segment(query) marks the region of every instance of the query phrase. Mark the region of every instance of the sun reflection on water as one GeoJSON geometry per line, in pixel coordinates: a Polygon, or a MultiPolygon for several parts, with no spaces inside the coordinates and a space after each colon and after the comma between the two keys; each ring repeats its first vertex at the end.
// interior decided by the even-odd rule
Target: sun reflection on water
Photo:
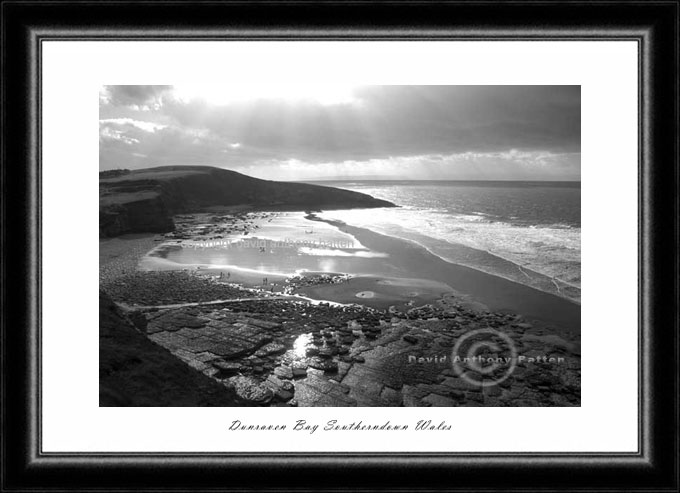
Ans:
{"type": "Polygon", "coordinates": [[[304,358],[306,355],[306,350],[312,343],[313,338],[311,333],[306,333],[308,334],[303,334],[298,337],[295,341],[293,346],[293,350],[296,357],[300,358],[304,358]]]}

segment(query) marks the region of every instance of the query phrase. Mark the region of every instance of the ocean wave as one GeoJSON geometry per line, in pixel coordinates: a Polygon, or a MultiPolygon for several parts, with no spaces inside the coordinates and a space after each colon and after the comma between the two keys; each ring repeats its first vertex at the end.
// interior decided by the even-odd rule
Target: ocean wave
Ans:
{"type": "MultiPolygon", "coordinates": [[[[401,235],[396,237],[410,241],[422,247],[443,260],[472,268],[496,276],[533,287],[540,290],[558,295],[580,303],[580,263],[551,262],[544,262],[539,265],[531,262],[521,263],[515,258],[506,257],[492,251],[477,250],[477,252],[486,254],[486,257],[474,256],[464,256],[457,247],[452,251],[433,242],[434,239],[423,236],[419,239],[414,239],[413,235],[401,235]]],[[[453,247],[463,246],[448,242],[453,247]]]]}
{"type": "Polygon", "coordinates": [[[580,301],[580,269],[581,229],[564,223],[544,224],[525,224],[491,219],[489,215],[461,214],[451,214],[435,209],[412,208],[339,211],[329,211],[322,214],[324,218],[337,219],[349,224],[370,229],[379,233],[411,241],[420,245],[444,260],[463,265],[524,284],[574,300],[580,301]]]}

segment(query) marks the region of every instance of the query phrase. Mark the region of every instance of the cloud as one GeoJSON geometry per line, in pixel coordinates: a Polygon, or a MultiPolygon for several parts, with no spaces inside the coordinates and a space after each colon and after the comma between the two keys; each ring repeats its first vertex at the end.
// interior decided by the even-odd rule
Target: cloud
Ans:
{"type": "Polygon", "coordinates": [[[469,152],[449,155],[435,154],[408,156],[395,156],[364,161],[350,160],[335,162],[307,162],[293,159],[284,161],[261,161],[243,168],[242,172],[264,178],[298,181],[332,179],[374,179],[397,180],[403,179],[450,180],[580,180],[580,153],[564,153],[558,154],[547,151],[526,151],[510,150],[503,152],[469,152]]]}
{"type": "MultiPolygon", "coordinates": [[[[328,105],[313,99],[268,98],[265,94],[250,99],[222,97],[223,103],[211,103],[209,98],[178,98],[169,86],[107,86],[100,103],[100,168],[114,161],[120,164],[115,167],[139,167],[168,164],[214,165],[249,172],[258,176],[295,178],[294,173],[303,173],[306,178],[327,176],[334,167],[336,174],[403,175],[402,169],[419,177],[454,174],[462,179],[508,179],[513,173],[521,180],[531,175],[570,179],[580,176],[580,86],[371,86],[354,88],[348,103],[328,105]]],[[[212,89],[213,101],[230,89],[228,84],[212,89]]]]}
{"type": "Polygon", "coordinates": [[[100,100],[106,104],[110,104],[114,106],[129,106],[144,107],[150,104],[154,104],[159,105],[162,95],[172,89],[172,86],[166,85],[112,85],[104,87],[100,100]]]}
{"type": "Polygon", "coordinates": [[[278,99],[260,99],[217,106],[198,100],[187,102],[173,100],[164,106],[164,111],[182,126],[207,128],[217,135],[253,148],[271,151],[287,157],[309,160],[324,160],[337,158],[342,154],[349,158],[366,159],[393,154],[420,154],[436,152],[497,151],[513,148],[520,149],[546,148],[566,152],[578,151],[580,147],[580,88],[571,86],[557,87],[511,86],[507,87],[411,86],[379,86],[360,89],[355,95],[356,104],[328,106],[314,101],[290,101],[278,99]]]}
{"type": "Polygon", "coordinates": [[[100,130],[100,141],[118,141],[123,143],[129,145],[135,144],[140,142],[139,140],[133,137],[128,136],[122,131],[113,129],[109,127],[105,127],[100,130]]]}
{"type": "Polygon", "coordinates": [[[171,165],[200,164],[224,167],[226,162],[235,167],[240,162],[227,160],[223,150],[232,154],[238,153],[239,149],[234,149],[221,139],[208,131],[187,130],[172,126],[156,127],[152,132],[149,128],[143,129],[136,125],[128,124],[122,126],[110,123],[101,123],[100,128],[100,168],[105,169],[103,164],[115,168],[140,168],[161,165],[171,165]]]}
{"type": "Polygon", "coordinates": [[[110,119],[104,119],[100,120],[100,125],[113,125],[124,126],[129,125],[138,128],[147,132],[153,132],[167,127],[167,125],[160,124],[152,122],[143,121],[137,120],[130,118],[112,118],[110,119]]]}

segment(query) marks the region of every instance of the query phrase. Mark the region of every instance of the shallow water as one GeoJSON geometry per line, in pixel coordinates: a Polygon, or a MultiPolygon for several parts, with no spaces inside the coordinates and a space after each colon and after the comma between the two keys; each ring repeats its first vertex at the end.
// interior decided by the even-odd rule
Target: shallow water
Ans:
{"type": "MultiPolygon", "coordinates": [[[[323,219],[336,220],[420,245],[443,260],[475,269],[580,303],[580,184],[543,182],[332,182],[327,184],[362,192],[397,203],[399,208],[363,209],[327,211],[318,215],[323,219]]],[[[405,275],[405,271],[388,253],[368,249],[354,237],[327,223],[307,220],[301,211],[278,214],[260,222],[252,235],[212,242],[185,242],[181,245],[165,244],[152,254],[175,264],[225,268],[239,268],[264,274],[290,275],[302,272],[339,272],[397,277],[405,275]]]]}
{"type": "Polygon", "coordinates": [[[208,268],[243,268],[267,274],[291,275],[302,272],[315,272],[386,275],[399,275],[400,269],[391,263],[389,254],[368,249],[353,237],[326,223],[306,220],[303,212],[290,212],[280,214],[263,223],[252,236],[212,241],[190,241],[179,244],[167,243],[154,250],[153,255],[181,265],[198,265],[208,268]]]}
{"type": "Polygon", "coordinates": [[[394,202],[401,207],[366,210],[327,211],[320,216],[418,243],[445,260],[464,265],[576,301],[580,300],[581,240],[580,184],[571,182],[396,182],[324,182],[328,185],[358,191],[394,202]]]}

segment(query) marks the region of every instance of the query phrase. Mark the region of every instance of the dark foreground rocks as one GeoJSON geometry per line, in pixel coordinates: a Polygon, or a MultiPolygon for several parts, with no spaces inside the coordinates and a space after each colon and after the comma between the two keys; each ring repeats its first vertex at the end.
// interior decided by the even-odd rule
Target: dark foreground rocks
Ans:
{"type": "Polygon", "coordinates": [[[156,344],[138,330],[107,295],[100,291],[99,356],[100,406],[217,406],[224,407],[250,405],[237,397],[234,391],[219,382],[192,368],[177,358],[166,349],[156,344]]]}
{"type": "Polygon", "coordinates": [[[169,351],[191,367],[233,392],[248,405],[269,406],[580,406],[580,348],[576,337],[558,336],[511,315],[474,310],[450,297],[404,313],[394,309],[382,312],[357,306],[333,306],[286,300],[245,300],[227,305],[207,305],[184,308],[139,310],[136,320],[151,340],[169,351]]]}
{"type": "Polygon", "coordinates": [[[182,271],[154,271],[150,272],[136,271],[101,282],[101,287],[114,301],[132,305],[159,305],[202,302],[255,296],[252,292],[232,285],[216,282],[211,277],[196,275],[192,272],[182,271]]]}

